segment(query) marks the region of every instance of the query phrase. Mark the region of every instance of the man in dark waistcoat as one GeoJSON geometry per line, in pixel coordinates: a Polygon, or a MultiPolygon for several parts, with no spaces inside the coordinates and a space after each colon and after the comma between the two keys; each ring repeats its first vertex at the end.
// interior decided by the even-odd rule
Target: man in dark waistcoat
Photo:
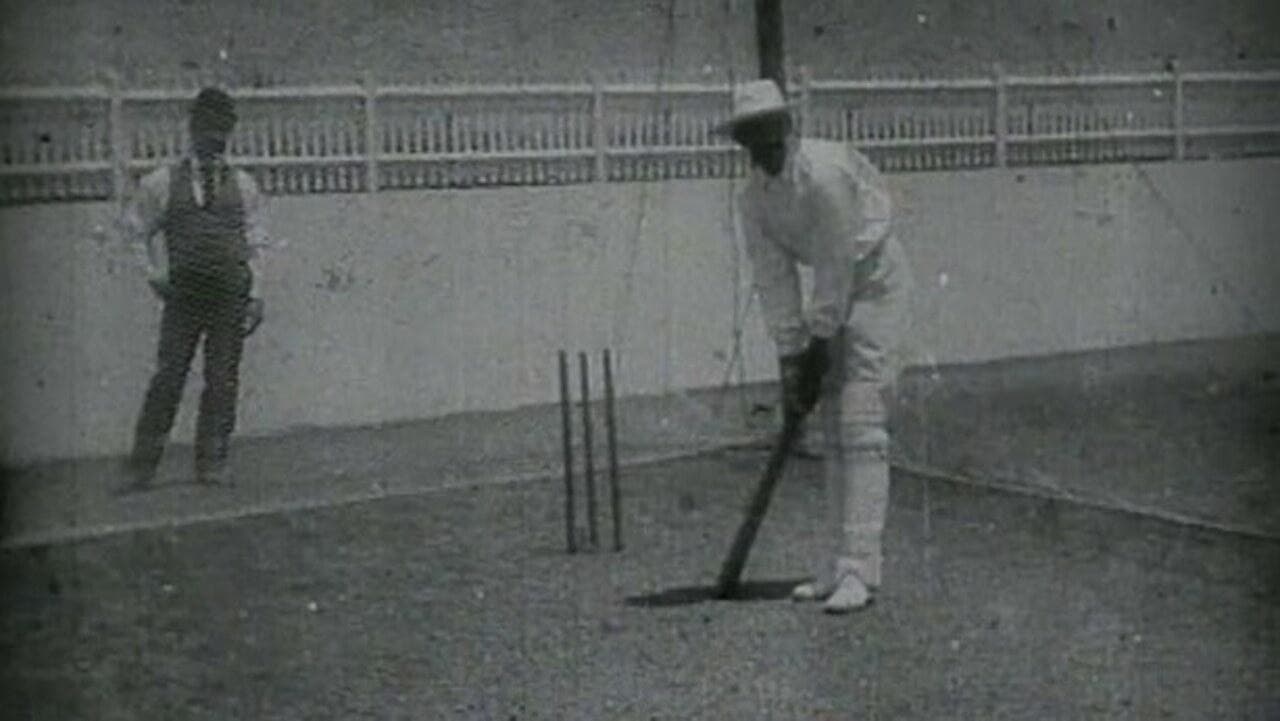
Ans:
{"type": "Polygon", "coordinates": [[[191,154],[142,178],[137,193],[127,205],[121,226],[137,248],[150,286],[163,303],[157,361],[135,429],[134,446],[128,463],[132,489],[151,485],[171,431],[196,348],[203,338],[204,386],[200,401],[195,443],[196,481],[208,484],[228,482],[227,463],[230,438],[235,426],[240,364],[245,339],[262,319],[261,281],[262,253],[270,245],[259,221],[261,195],[251,175],[228,165],[225,148],[237,121],[233,98],[218,88],[205,88],[196,96],[189,115],[191,154]]]}

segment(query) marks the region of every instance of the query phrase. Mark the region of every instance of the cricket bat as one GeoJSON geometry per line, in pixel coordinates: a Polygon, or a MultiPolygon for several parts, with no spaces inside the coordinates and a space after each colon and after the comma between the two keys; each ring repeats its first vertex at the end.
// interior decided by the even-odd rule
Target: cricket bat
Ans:
{"type": "Polygon", "coordinates": [[[732,598],[738,590],[740,577],[760,526],[766,514],[775,488],[782,475],[786,461],[800,433],[802,416],[788,415],[768,462],[764,473],[747,508],[745,517],[738,529],[732,545],[721,567],[716,590],[716,597],[722,599],[732,598]]]}

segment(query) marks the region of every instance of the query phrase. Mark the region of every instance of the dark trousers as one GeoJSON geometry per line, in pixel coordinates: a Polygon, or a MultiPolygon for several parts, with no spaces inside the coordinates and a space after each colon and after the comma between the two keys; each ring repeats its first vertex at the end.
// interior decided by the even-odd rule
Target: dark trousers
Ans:
{"type": "Polygon", "coordinates": [[[163,307],[156,370],[150,382],[136,428],[133,462],[136,466],[154,468],[159,461],[172,428],[196,348],[203,337],[204,386],[200,401],[196,435],[196,466],[198,472],[216,470],[225,463],[231,434],[235,428],[240,364],[244,342],[244,323],[248,286],[239,279],[185,279],[177,277],[163,307]]]}

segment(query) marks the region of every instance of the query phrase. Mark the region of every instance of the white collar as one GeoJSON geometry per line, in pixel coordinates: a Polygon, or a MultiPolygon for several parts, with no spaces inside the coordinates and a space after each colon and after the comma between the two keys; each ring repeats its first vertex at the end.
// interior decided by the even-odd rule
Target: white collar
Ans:
{"type": "MultiPolygon", "coordinates": [[[[190,181],[194,200],[198,206],[204,207],[206,203],[203,185],[201,181],[201,164],[193,153],[187,155],[186,162],[190,171],[190,181]]],[[[224,156],[217,156],[210,166],[217,171],[217,175],[221,175],[221,171],[231,169],[224,156]]],[[[236,182],[234,175],[229,175],[227,179],[231,182],[236,182]]]]}
{"type": "MultiPolygon", "coordinates": [[[[196,156],[193,153],[186,156],[186,161],[189,168],[195,171],[199,171],[203,167],[196,156]]],[[[230,168],[225,156],[216,156],[209,167],[220,169],[225,167],[230,168]]]]}

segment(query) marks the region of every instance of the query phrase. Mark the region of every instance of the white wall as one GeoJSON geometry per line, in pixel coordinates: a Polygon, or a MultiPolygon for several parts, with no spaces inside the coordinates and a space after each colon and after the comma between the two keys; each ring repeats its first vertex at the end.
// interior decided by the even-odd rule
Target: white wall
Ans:
{"type": "MultiPolygon", "coordinates": [[[[620,356],[622,393],[647,393],[718,384],[732,350],[735,291],[745,304],[750,274],[730,233],[728,182],[697,181],[540,189],[275,198],[269,210],[268,227],[290,245],[270,266],[267,322],[249,344],[243,377],[242,431],[257,435],[299,426],[361,424],[555,400],[555,351],[613,347],[620,356]]],[[[1278,330],[1279,213],[1269,191],[1280,178],[1280,162],[1256,161],[900,175],[892,177],[902,214],[901,233],[918,275],[917,314],[911,345],[915,361],[956,362],[1278,330]]],[[[91,229],[111,212],[106,204],[17,207],[0,211],[4,276],[0,357],[0,458],[5,464],[124,451],[152,363],[159,309],[123,250],[94,240],[91,229]]],[[[768,378],[775,366],[755,310],[744,323],[747,379],[768,378]]],[[[192,381],[177,433],[189,437],[199,383],[192,381]]]]}
{"type": "Polygon", "coordinates": [[[1280,214],[1273,197],[1280,177],[1280,161],[1115,166],[905,177],[898,184],[906,214],[906,237],[920,276],[918,343],[945,361],[974,361],[1014,355],[1032,355],[1185,339],[1225,337],[1280,329],[1280,247],[1275,230],[1280,214]],[[937,281],[940,272],[949,274],[945,289],[937,281]]]}

